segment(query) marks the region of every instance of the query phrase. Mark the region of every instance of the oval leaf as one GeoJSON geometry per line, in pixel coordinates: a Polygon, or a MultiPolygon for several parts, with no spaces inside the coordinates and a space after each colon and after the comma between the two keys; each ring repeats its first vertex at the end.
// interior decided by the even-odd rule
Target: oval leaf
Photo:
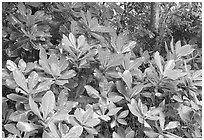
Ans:
{"type": "Polygon", "coordinates": [[[79,125],[77,125],[73,126],[69,131],[68,134],[65,135],[64,138],[77,138],[81,135],[83,131],[83,127],[79,125]]]}
{"type": "Polygon", "coordinates": [[[7,95],[7,97],[8,98],[14,101],[19,102],[27,102],[28,100],[26,97],[15,94],[11,94],[7,95]]]}
{"type": "Polygon", "coordinates": [[[55,106],[55,97],[52,91],[47,91],[46,93],[42,98],[42,103],[41,107],[43,114],[43,118],[46,119],[46,118],[51,111],[53,111],[53,110],[55,106]]]}
{"type": "Polygon", "coordinates": [[[36,127],[31,123],[23,122],[18,122],[17,125],[16,125],[19,130],[25,132],[30,132],[38,128],[36,127]]]}
{"type": "Polygon", "coordinates": [[[88,95],[93,98],[100,98],[99,92],[91,86],[90,85],[87,85],[83,87],[86,89],[88,95]]]}
{"type": "Polygon", "coordinates": [[[11,60],[7,60],[6,65],[7,69],[10,69],[8,70],[13,71],[17,69],[17,65],[12,61],[11,60]]]}
{"type": "Polygon", "coordinates": [[[39,119],[42,119],[38,106],[34,101],[32,97],[30,95],[29,98],[29,103],[30,107],[34,114],[35,114],[39,117],[41,118],[39,119]]]}
{"type": "Polygon", "coordinates": [[[166,125],[166,126],[164,130],[171,129],[173,129],[179,126],[181,124],[177,121],[172,121],[170,122],[166,125]]]}
{"type": "Polygon", "coordinates": [[[159,69],[162,75],[163,71],[163,68],[161,63],[161,59],[158,51],[157,51],[154,56],[155,62],[159,69]]]}
{"type": "Polygon", "coordinates": [[[25,91],[28,93],[28,89],[26,79],[23,74],[22,72],[17,69],[13,71],[13,76],[15,81],[18,85],[19,86],[25,91]]]}

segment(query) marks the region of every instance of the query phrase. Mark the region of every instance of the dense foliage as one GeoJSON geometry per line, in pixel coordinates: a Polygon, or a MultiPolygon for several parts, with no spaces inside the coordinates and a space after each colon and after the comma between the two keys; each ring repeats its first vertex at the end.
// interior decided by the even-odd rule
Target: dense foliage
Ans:
{"type": "Polygon", "coordinates": [[[72,137],[91,138],[148,138],[174,138],[178,137],[197,138],[202,138],[202,34],[201,3],[164,3],[144,2],[140,3],[126,2],[117,3],[97,2],[84,3],[80,2],[54,2],[50,3],[40,2],[3,2],[2,7],[2,49],[3,53],[2,60],[3,67],[2,72],[2,137],[25,138],[31,137],[36,138],[68,138],[72,137]]]}

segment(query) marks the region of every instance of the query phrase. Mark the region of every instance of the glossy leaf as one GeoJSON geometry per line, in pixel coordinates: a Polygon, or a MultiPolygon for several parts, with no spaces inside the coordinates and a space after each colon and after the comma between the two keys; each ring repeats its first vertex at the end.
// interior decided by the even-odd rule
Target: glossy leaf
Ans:
{"type": "Polygon", "coordinates": [[[91,86],[90,85],[87,85],[83,87],[86,89],[88,95],[93,98],[100,98],[99,92],[91,86]]]}
{"type": "Polygon", "coordinates": [[[76,76],[77,73],[73,70],[69,70],[67,71],[58,78],[61,79],[69,79],[75,76],[76,76]]]}
{"type": "Polygon", "coordinates": [[[22,72],[17,69],[13,71],[13,76],[15,80],[18,85],[19,86],[25,91],[28,93],[28,89],[26,79],[22,72]]]}
{"type": "Polygon", "coordinates": [[[45,95],[43,96],[42,101],[41,109],[43,113],[43,118],[46,119],[46,118],[51,111],[53,111],[53,110],[55,106],[55,96],[53,92],[51,91],[47,91],[45,95]]]}
{"type": "Polygon", "coordinates": [[[181,124],[177,121],[172,121],[170,122],[165,126],[164,130],[172,129],[176,128],[181,124]]]}
{"type": "Polygon", "coordinates": [[[25,132],[30,132],[38,128],[31,123],[23,122],[18,122],[17,125],[16,125],[19,130],[25,132]]]}
{"type": "Polygon", "coordinates": [[[7,97],[8,98],[14,101],[19,102],[27,102],[28,100],[26,97],[18,95],[19,94],[12,93],[10,94],[8,94],[7,97]]]}
{"type": "Polygon", "coordinates": [[[29,96],[29,103],[30,107],[34,114],[36,114],[41,120],[42,118],[42,117],[39,110],[38,105],[36,104],[31,96],[29,96]]]}
{"type": "Polygon", "coordinates": [[[132,85],[132,76],[129,70],[125,70],[122,74],[120,73],[118,73],[122,78],[125,82],[129,89],[131,89],[132,85]]]}
{"type": "Polygon", "coordinates": [[[31,91],[35,86],[36,86],[39,81],[38,73],[37,73],[35,71],[31,72],[31,73],[28,77],[28,86],[31,91]]]}
{"type": "Polygon", "coordinates": [[[117,108],[113,108],[109,109],[109,113],[108,111],[107,115],[112,116],[118,114],[116,113],[122,109],[122,107],[115,107],[117,108]]]}
{"type": "Polygon", "coordinates": [[[9,71],[13,71],[17,69],[18,69],[16,64],[12,61],[11,60],[7,60],[6,65],[7,69],[11,70],[9,71]]]}
{"type": "Polygon", "coordinates": [[[83,131],[83,127],[79,125],[75,125],[77,126],[73,126],[69,131],[68,134],[65,135],[64,138],[77,138],[81,135],[83,131]]]}
{"type": "Polygon", "coordinates": [[[18,63],[18,67],[20,71],[24,71],[26,68],[26,62],[22,59],[20,59],[18,63]]]}
{"type": "Polygon", "coordinates": [[[126,111],[122,111],[118,116],[118,118],[123,118],[127,117],[128,113],[129,115],[129,110],[124,110],[126,111]]]}
{"type": "Polygon", "coordinates": [[[4,127],[7,131],[13,134],[15,134],[19,136],[20,136],[20,131],[16,128],[14,124],[5,124],[4,127]]]}

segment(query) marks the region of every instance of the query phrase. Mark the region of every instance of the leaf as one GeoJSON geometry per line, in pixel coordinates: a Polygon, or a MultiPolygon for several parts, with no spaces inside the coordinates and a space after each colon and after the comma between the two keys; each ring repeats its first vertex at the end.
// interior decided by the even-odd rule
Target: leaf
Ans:
{"type": "Polygon", "coordinates": [[[37,84],[39,81],[38,73],[37,73],[34,71],[32,72],[31,73],[28,77],[28,86],[30,90],[34,90],[33,89],[37,84]]]}
{"type": "Polygon", "coordinates": [[[156,138],[160,135],[159,134],[153,131],[152,130],[148,131],[145,130],[144,133],[150,138],[156,138]]]}
{"type": "Polygon", "coordinates": [[[161,61],[161,57],[160,59],[161,56],[160,56],[158,51],[157,51],[154,56],[154,58],[155,62],[159,69],[161,73],[162,75],[163,73],[163,69],[161,61]]]}
{"type": "Polygon", "coordinates": [[[21,121],[26,121],[29,119],[27,117],[28,111],[23,112],[17,111],[14,112],[13,111],[9,117],[9,120],[16,122],[21,121]]]}
{"type": "Polygon", "coordinates": [[[181,124],[177,121],[172,121],[170,122],[169,122],[163,130],[173,129],[179,126],[181,124]]]}
{"type": "Polygon", "coordinates": [[[52,91],[47,91],[46,93],[42,98],[42,102],[41,109],[43,113],[43,118],[46,119],[48,115],[52,110],[53,112],[53,110],[55,106],[55,97],[52,91]]]}
{"type": "Polygon", "coordinates": [[[137,103],[135,99],[132,99],[131,102],[131,104],[128,104],[129,109],[131,113],[139,118],[143,118],[142,117],[139,110],[137,103]]]}
{"type": "Polygon", "coordinates": [[[28,89],[26,80],[22,72],[17,69],[13,71],[13,76],[15,81],[18,85],[19,86],[25,91],[28,93],[28,89]]]}
{"type": "Polygon", "coordinates": [[[116,93],[114,92],[110,92],[108,95],[109,100],[115,103],[116,103],[122,100],[124,97],[120,96],[116,93]]]}
{"type": "Polygon", "coordinates": [[[135,88],[131,89],[132,92],[130,98],[134,97],[136,95],[142,91],[144,87],[144,85],[143,84],[139,84],[135,86],[133,87],[135,88]]]}
{"type": "Polygon", "coordinates": [[[72,45],[72,48],[73,46],[76,50],[76,40],[75,36],[71,33],[69,35],[69,39],[72,45]]]}
{"type": "Polygon", "coordinates": [[[8,98],[14,101],[19,102],[23,102],[24,103],[28,101],[28,99],[26,97],[22,96],[12,93],[13,94],[8,94],[7,97],[8,98]]]}
{"type": "Polygon", "coordinates": [[[24,71],[26,68],[26,64],[24,60],[22,59],[20,59],[18,63],[18,69],[19,67],[20,71],[24,71]]]}
{"type": "Polygon", "coordinates": [[[174,70],[168,70],[166,71],[164,76],[165,76],[173,80],[175,80],[181,77],[183,77],[188,74],[186,72],[182,72],[182,70],[176,69],[174,70]]]}
{"type": "Polygon", "coordinates": [[[42,117],[39,110],[38,105],[36,104],[31,96],[29,96],[29,103],[30,107],[34,114],[36,114],[41,120],[42,118],[42,117]]]}
{"type": "Polygon", "coordinates": [[[114,131],[112,134],[112,137],[115,138],[121,138],[121,136],[114,131]]]}
{"type": "Polygon", "coordinates": [[[93,98],[100,98],[99,92],[91,86],[90,85],[87,85],[83,87],[86,89],[88,95],[93,98]]]}
{"type": "Polygon", "coordinates": [[[69,131],[68,134],[65,135],[64,138],[77,138],[81,135],[83,131],[83,127],[79,125],[75,125],[77,126],[73,126],[69,131]]]}
{"type": "Polygon", "coordinates": [[[125,82],[129,89],[131,89],[132,85],[132,76],[129,70],[126,70],[122,73],[124,74],[118,73],[122,78],[125,82]]]}
{"type": "Polygon", "coordinates": [[[117,119],[118,123],[125,125],[127,125],[127,122],[123,119],[119,119],[121,118],[117,119]]]}
{"type": "Polygon", "coordinates": [[[13,125],[15,124],[5,124],[4,127],[7,131],[13,134],[20,136],[20,131],[13,125]]]}
{"type": "Polygon", "coordinates": [[[67,71],[58,78],[59,79],[69,79],[75,76],[76,76],[77,73],[73,70],[69,70],[67,71]]]}
{"type": "Polygon", "coordinates": [[[78,48],[79,49],[84,45],[86,41],[85,42],[86,37],[85,39],[84,35],[80,35],[77,40],[78,48]]]}
{"type": "Polygon", "coordinates": [[[176,52],[178,57],[185,56],[192,53],[194,50],[191,45],[188,44],[181,47],[181,48],[176,51],[178,52],[176,52]]]}
{"type": "Polygon", "coordinates": [[[89,119],[84,125],[90,127],[95,127],[97,125],[101,122],[100,119],[96,118],[91,118],[93,119],[89,119]]]}
{"type": "Polygon", "coordinates": [[[126,111],[122,111],[118,116],[118,118],[123,118],[127,117],[128,113],[129,115],[129,110],[124,110],[126,111]]]}
{"type": "Polygon", "coordinates": [[[113,28],[109,27],[107,27],[99,25],[99,26],[92,27],[91,30],[95,32],[100,32],[105,33],[114,32],[115,30],[113,28]]]}
{"type": "Polygon", "coordinates": [[[71,49],[70,46],[72,46],[72,44],[68,38],[68,37],[63,34],[63,37],[61,43],[62,41],[62,45],[64,49],[68,52],[69,52],[72,57],[76,58],[76,56],[71,49]]]}
{"type": "Polygon", "coordinates": [[[7,60],[6,65],[7,69],[11,70],[9,71],[13,71],[17,69],[18,69],[16,64],[12,61],[11,60],[7,60]]]}
{"type": "Polygon", "coordinates": [[[107,115],[112,116],[118,114],[116,113],[122,109],[122,107],[117,107],[109,109],[109,113],[108,111],[107,115]]]}
{"type": "Polygon", "coordinates": [[[30,132],[38,128],[31,123],[23,122],[19,121],[16,126],[17,126],[17,128],[21,131],[26,132],[30,132]]]}
{"type": "Polygon", "coordinates": [[[175,66],[175,60],[169,60],[165,66],[164,72],[163,75],[165,75],[168,71],[173,69],[175,66]]]}
{"type": "Polygon", "coordinates": [[[134,138],[135,132],[132,130],[131,130],[126,134],[126,138],[134,138]]]}
{"type": "Polygon", "coordinates": [[[32,94],[40,92],[45,91],[50,89],[50,87],[54,82],[51,78],[50,80],[46,80],[40,83],[37,87],[32,93],[32,94]]]}

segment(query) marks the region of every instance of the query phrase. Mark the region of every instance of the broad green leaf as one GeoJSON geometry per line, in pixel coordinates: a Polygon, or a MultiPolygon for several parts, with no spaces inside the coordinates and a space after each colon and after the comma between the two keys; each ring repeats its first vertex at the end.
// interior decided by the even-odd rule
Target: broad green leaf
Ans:
{"type": "Polygon", "coordinates": [[[112,137],[115,138],[121,138],[121,136],[114,131],[112,134],[112,137]]]}
{"type": "Polygon", "coordinates": [[[177,49],[177,53],[176,51],[178,57],[185,56],[192,53],[194,50],[191,45],[188,44],[183,46],[178,50],[177,49]]]}
{"type": "Polygon", "coordinates": [[[56,76],[61,76],[60,71],[61,73],[60,68],[56,63],[52,63],[51,65],[50,63],[50,67],[53,75],[56,76]]]}
{"type": "Polygon", "coordinates": [[[168,71],[173,69],[175,66],[175,60],[169,60],[165,66],[163,75],[165,75],[168,71]]]}
{"type": "Polygon", "coordinates": [[[45,72],[51,75],[53,75],[49,65],[47,61],[48,60],[41,60],[40,58],[39,63],[42,67],[45,72]]]}
{"type": "Polygon", "coordinates": [[[49,113],[52,112],[55,106],[55,96],[53,92],[51,91],[47,91],[46,93],[42,98],[42,102],[41,109],[43,113],[43,118],[46,119],[49,113]]]}
{"type": "Polygon", "coordinates": [[[163,130],[173,129],[179,126],[181,124],[177,121],[172,121],[168,123],[163,130]]]}
{"type": "Polygon", "coordinates": [[[165,76],[173,80],[175,80],[181,77],[184,77],[187,73],[186,72],[182,72],[182,70],[176,69],[174,70],[168,70],[166,71],[164,76],[165,76]]]}
{"type": "Polygon", "coordinates": [[[13,134],[15,134],[19,136],[20,136],[20,131],[13,125],[15,124],[10,124],[12,123],[8,124],[5,124],[4,127],[7,131],[13,134]]]}
{"type": "Polygon", "coordinates": [[[144,57],[141,57],[134,60],[135,61],[130,62],[129,70],[131,71],[133,69],[138,69],[138,68],[144,61],[145,60],[144,57]]]}
{"type": "Polygon", "coordinates": [[[150,131],[146,131],[145,129],[144,133],[150,138],[157,138],[159,135],[159,133],[157,133],[151,130],[150,131]]]}
{"type": "Polygon", "coordinates": [[[97,135],[98,133],[98,131],[94,128],[88,127],[84,127],[89,134],[93,134],[97,135]]]}
{"type": "Polygon", "coordinates": [[[129,89],[131,89],[132,85],[132,76],[129,70],[126,70],[122,73],[124,74],[118,73],[122,78],[125,82],[129,89]]]}
{"type": "Polygon", "coordinates": [[[30,132],[37,129],[37,128],[34,124],[30,123],[24,122],[19,121],[16,126],[17,126],[17,128],[21,131],[26,132],[30,132]]]}
{"type": "Polygon", "coordinates": [[[99,92],[91,86],[90,85],[87,85],[83,87],[86,89],[88,95],[93,98],[100,98],[99,92]]]}
{"type": "Polygon", "coordinates": [[[84,35],[80,35],[77,40],[78,48],[79,50],[85,43],[85,39],[84,35]]]}
{"type": "Polygon", "coordinates": [[[70,53],[71,56],[75,58],[76,58],[76,56],[71,49],[70,46],[72,46],[72,44],[68,38],[68,37],[63,34],[62,43],[63,48],[69,53],[70,53]]]}
{"type": "Polygon", "coordinates": [[[125,125],[127,125],[127,122],[123,119],[118,118],[118,120],[117,118],[118,123],[125,125]]]}
{"type": "Polygon", "coordinates": [[[82,123],[83,121],[83,116],[85,112],[83,109],[79,108],[77,108],[74,113],[74,115],[79,122],[82,123]]]}
{"type": "Polygon", "coordinates": [[[91,118],[93,119],[89,119],[84,125],[90,127],[94,127],[100,123],[100,119],[96,118],[91,118]]]}
{"type": "Polygon", "coordinates": [[[142,91],[144,87],[144,85],[143,84],[139,84],[135,86],[134,87],[134,88],[130,90],[132,91],[131,94],[130,98],[134,97],[136,95],[142,91]]]}
{"type": "Polygon", "coordinates": [[[13,111],[9,117],[9,120],[16,122],[21,121],[26,121],[29,119],[27,117],[28,111],[23,112],[17,111],[14,112],[13,111]]]}
{"type": "Polygon", "coordinates": [[[159,69],[161,73],[162,75],[163,73],[163,67],[161,62],[161,58],[159,57],[161,57],[158,51],[157,51],[154,56],[154,58],[155,62],[159,69]]]}
{"type": "Polygon", "coordinates": [[[134,138],[135,132],[133,130],[129,130],[131,131],[128,131],[127,135],[126,133],[126,138],[134,138]]]}
{"type": "Polygon", "coordinates": [[[123,118],[127,117],[128,113],[129,115],[129,110],[124,110],[126,111],[122,111],[118,116],[118,118],[123,118]]]}
{"type": "Polygon", "coordinates": [[[116,113],[122,109],[122,107],[115,107],[117,108],[113,108],[109,109],[109,113],[108,111],[107,115],[112,116],[118,114],[116,113]]]}
{"type": "Polygon", "coordinates": [[[111,54],[109,50],[108,49],[98,48],[98,54],[99,60],[102,66],[105,67],[106,67],[107,63],[108,65],[108,61],[109,59],[111,54]]]}
{"type": "Polygon", "coordinates": [[[137,103],[135,99],[132,99],[131,102],[131,104],[128,104],[129,109],[131,113],[139,118],[143,118],[142,117],[139,110],[137,103]]]}
{"type": "Polygon", "coordinates": [[[109,100],[115,103],[116,103],[122,100],[124,97],[120,96],[116,93],[114,92],[110,92],[108,95],[109,100]]]}
{"type": "Polygon", "coordinates": [[[65,135],[64,138],[77,138],[81,135],[83,131],[83,127],[79,125],[75,125],[77,126],[73,126],[69,131],[68,134],[65,135]]]}
{"type": "Polygon", "coordinates": [[[18,69],[16,64],[12,61],[11,60],[7,60],[6,65],[7,69],[11,70],[9,71],[13,71],[17,69],[18,69]]]}
{"type": "Polygon", "coordinates": [[[28,77],[28,84],[29,90],[33,90],[36,85],[38,84],[39,80],[39,78],[38,73],[37,73],[35,71],[31,72],[31,73],[28,77]]]}
{"type": "Polygon", "coordinates": [[[122,53],[125,53],[129,52],[135,47],[136,43],[135,41],[130,41],[129,43],[124,46],[123,47],[122,53]]]}
{"type": "Polygon", "coordinates": [[[61,75],[58,79],[69,79],[75,76],[76,76],[77,73],[73,70],[67,70],[66,72],[61,75]]]}
{"type": "Polygon", "coordinates": [[[99,26],[92,27],[91,30],[95,32],[100,32],[105,33],[114,32],[115,30],[113,28],[109,27],[107,27],[99,25],[99,26]]]}
{"type": "Polygon", "coordinates": [[[40,92],[49,90],[51,85],[55,82],[51,79],[50,80],[46,80],[40,83],[37,87],[32,93],[32,94],[40,92]]]}
{"type": "Polygon", "coordinates": [[[14,101],[19,102],[24,102],[24,103],[28,101],[28,99],[26,97],[18,95],[19,94],[12,93],[10,94],[8,94],[7,97],[8,98],[14,101]]]}
{"type": "Polygon", "coordinates": [[[13,76],[15,81],[18,85],[19,86],[25,91],[28,93],[28,89],[26,79],[23,74],[22,72],[17,69],[13,71],[13,76]]]}
{"type": "Polygon", "coordinates": [[[29,103],[30,107],[34,114],[36,114],[41,120],[42,118],[42,117],[39,110],[38,105],[36,104],[31,96],[29,96],[29,103]]]}
{"type": "Polygon", "coordinates": [[[115,53],[111,54],[109,60],[107,62],[107,68],[114,67],[122,64],[124,57],[122,54],[118,54],[115,53]]]}
{"type": "Polygon", "coordinates": [[[22,59],[20,59],[18,63],[18,67],[20,71],[24,71],[26,68],[26,62],[22,59]]]}
{"type": "Polygon", "coordinates": [[[57,127],[53,121],[52,121],[48,123],[48,126],[50,130],[49,135],[53,138],[59,138],[60,137],[57,131],[58,131],[57,128],[57,127]]]}

